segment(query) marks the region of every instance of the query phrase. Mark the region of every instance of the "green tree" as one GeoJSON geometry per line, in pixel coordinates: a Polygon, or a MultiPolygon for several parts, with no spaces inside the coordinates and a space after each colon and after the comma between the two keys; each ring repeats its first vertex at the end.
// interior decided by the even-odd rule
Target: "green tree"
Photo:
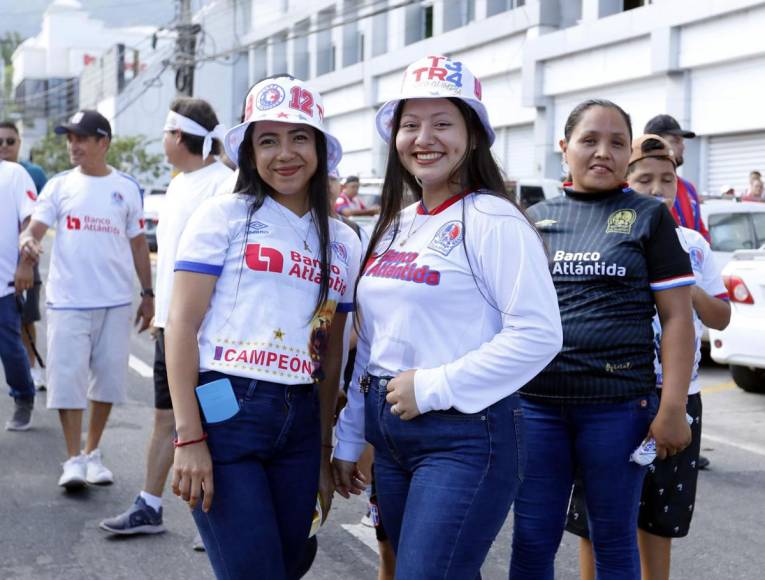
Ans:
{"type": "MultiPolygon", "coordinates": [[[[147,149],[151,142],[145,135],[120,137],[116,135],[112,140],[107,157],[107,163],[115,168],[132,176],[144,186],[150,184],[162,175],[165,169],[162,155],[150,153],[147,149]]],[[[71,165],[64,138],[50,131],[45,137],[32,148],[32,157],[35,163],[40,164],[49,176],[70,169],[71,165]]]]}

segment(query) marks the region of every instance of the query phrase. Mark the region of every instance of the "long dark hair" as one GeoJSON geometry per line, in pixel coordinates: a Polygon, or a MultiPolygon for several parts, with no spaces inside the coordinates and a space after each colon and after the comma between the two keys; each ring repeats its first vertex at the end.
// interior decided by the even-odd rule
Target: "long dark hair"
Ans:
{"type": "MultiPolygon", "coordinates": [[[[400,213],[404,207],[407,188],[418,201],[422,201],[422,187],[401,163],[396,146],[396,139],[406,99],[398,103],[392,119],[392,125],[385,176],[381,194],[381,206],[380,217],[373,231],[362,265],[362,270],[356,282],[355,297],[365,266],[374,258],[385,253],[391,246],[399,228],[400,213]],[[393,227],[394,235],[390,239],[388,247],[375,254],[375,249],[388,229],[393,227]]],[[[469,191],[481,195],[490,195],[504,199],[514,206],[525,219],[525,213],[507,191],[502,172],[492,154],[488,136],[479,117],[473,109],[461,99],[447,97],[447,100],[456,106],[465,121],[468,135],[466,148],[463,157],[449,176],[448,182],[459,182],[462,191],[469,191]]],[[[466,244],[467,234],[465,223],[465,205],[462,208],[463,246],[474,281],[475,277],[466,244]]],[[[476,284],[484,298],[492,307],[497,308],[484,296],[476,280],[476,284]]],[[[536,228],[526,218],[527,223],[532,229],[536,228]]]]}
{"type": "MultiPolygon", "coordinates": [[[[326,301],[329,293],[330,249],[329,203],[327,193],[329,186],[328,176],[326,139],[321,131],[314,129],[317,159],[317,169],[309,181],[309,202],[314,221],[317,227],[320,246],[320,262],[321,278],[318,295],[313,314],[317,315],[326,301]]],[[[255,212],[263,206],[266,196],[276,192],[260,177],[255,164],[255,154],[253,142],[254,122],[248,126],[239,150],[239,173],[233,192],[250,196],[248,212],[243,243],[246,248],[250,227],[255,212]]]]}

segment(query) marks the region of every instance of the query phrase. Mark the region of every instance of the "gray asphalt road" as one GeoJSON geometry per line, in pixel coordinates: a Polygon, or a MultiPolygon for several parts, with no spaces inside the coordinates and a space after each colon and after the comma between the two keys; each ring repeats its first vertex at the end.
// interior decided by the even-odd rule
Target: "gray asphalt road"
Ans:
{"type": "MultiPolygon", "coordinates": [[[[115,409],[102,444],[106,464],[116,473],[114,486],[94,487],[79,495],[69,495],[55,485],[64,459],[64,447],[56,414],[44,409],[45,395],[39,398],[32,431],[25,433],[0,432],[0,579],[200,579],[213,577],[206,556],[190,550],[195,528],[184,504],[172,495],[165,496],[165,524],[169,531],[162,536],[112,539],[97,528],[100,519],[122,512],[132,501],[142,485],[144,451],[152,414],[152,387],[150,379],[141,374],[152,361],[153,345],[146,335],[133,338],[128,404],[115,409]]],[[[701,473],[694,524],[689,538],[676,541],[673,556],[673,579],[762,579],[765,562],[763,527],[765,512],[765,396],[749,395],[735,388],[726,369],[708,365],[702,370],[705,426],[704,452],[712,461],[711,469],[701,473]]],[[[359,497],[349,502],[337,497],[330,522],[319,532],[320,551],[308,579],[376,579],[376,554],[372,529],[359,525],[366,505],[359,497]]],[[[511,516],[484,565],[485,580],[506,579],[511,537],[511,516]]],[[[565,580],[577,579],[576,542],[566,534],[557,558],[558,578],[565,580]]],[[[3,397],[0,401],[0,419],[3,423],[11,412],[12,400],[3,397]]]]}

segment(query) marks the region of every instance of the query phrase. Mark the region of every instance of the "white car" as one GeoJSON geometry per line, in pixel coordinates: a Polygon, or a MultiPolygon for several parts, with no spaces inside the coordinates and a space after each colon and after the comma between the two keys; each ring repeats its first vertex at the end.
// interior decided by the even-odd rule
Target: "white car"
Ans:
{"type": "Polygon", "coordinates": [[[723,270],[723,277],[730,296],[732,313],[730,323],[724,331],[709,330],[712,357],[717,363],[729,365],[734,382],[745,391],[765,393],[765,244],[758,250],[740,250],[735,252],[731,260],[723,270]]]}
{"type": "Polygon", "coordinates": [[[156,231],[159,213],[165,201],[166,188],[154,187],[145,192],[143,201],[144,207],[145,234],[149,247],[150,251],[157,251],[157,244],[156,231]]]}
{"type": "Polygon", "coordinates": [[[765,241],[765,203],[747,202],[738,202],[731,200],[708,200],[700,205],[702,217],[710,233],[712,249],[719,267],[723,267],[731,260],[733,253],[737,250],[751,250],[759,248],[765,241]]]}

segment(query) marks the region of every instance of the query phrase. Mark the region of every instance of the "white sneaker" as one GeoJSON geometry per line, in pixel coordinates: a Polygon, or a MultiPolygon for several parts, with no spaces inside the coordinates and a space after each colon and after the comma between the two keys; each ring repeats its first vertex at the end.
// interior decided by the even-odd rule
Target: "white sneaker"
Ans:
{"type": "Polygon", "coordinates": [[[38,366],[30,368],[32,378],[35,388],[39,390],[45,390],[46,383],[45,376],[45,371],[38,366]]]}
{"type": "Polygon", "coordinates": [[[69,490],[81,489],[87,485],[86,476],[86,470],[87,458],[83,453],[77,456],[72,457],[62,464],[63,468],[63,472],[57,484],[69,490]]]}
{"type": "Polygon", "coordinates": [[[99,485],[107,485],[113,483],[113,475],[111,471],[103,465],[101,457],[100,449],[96,449],[86,456],[85,455],[87,464],[86,470],[87,474],[86,478],[88,483],[99,485]]]}

